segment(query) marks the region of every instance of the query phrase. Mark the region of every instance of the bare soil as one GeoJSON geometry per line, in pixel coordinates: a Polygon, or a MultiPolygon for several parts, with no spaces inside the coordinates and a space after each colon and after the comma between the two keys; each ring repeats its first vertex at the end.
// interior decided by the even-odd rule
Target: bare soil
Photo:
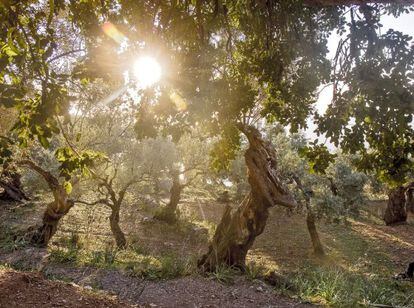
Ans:
{"type": "Polygon", "coordinates": [[[47,280],[38,273],[24,272],[19,272],[12,270],[0,270],[0,307],[9,308],[19,307],[23,308],[40,307],[62,307],[66,308],[95,307],[109,308],[122,307],[139,307],[124,303],[119,301],[106,295],[100,295],[89,292],[77,286],[61,282],[47,280]]]}
{"type": "Polygon", "coordinates": [[[236,276],[230,284],[224,284],[212,279],[195,274],[191,276],[161,281],[153,281],[131,276],[128,272],[112,269],[67,266],[56,264],[42,264],[47,253],[45,249],[30,248],[0,255],[0,263],[10,263],[14,261],[26,268],[38,268],[42,265],[42,273],[48,277],[60,280],[71,281],[71,284],[46,280],[40,273],[20,272],[9,270],[0,272],[0,291],[12,289],[18,292],[11,292],[3,291],[9,295],[0,300],[0,307],[83,307],[91,303],[91,307],[117,307],[121,300],[128,305],[135,307],[272,307],[306,307],[310,306],[277,294],[272,287],[259,280],[249,281],[245,276],[236,276]],[[101,290],[103,294],[112,296],[109,302],[113,306],[100,306],[107,303],[105,298],[97,299],[94,303],[95,297],[90,298],[88,294],[79,296],[84,290],[101,290]],[[72,302],[72,297],[78,298],[72,302]],[[65,305],[69,300],[71,305],[65,305]],[[55,286],[51,289],[48,284],[55,286]],[[98,301],[102,299],[102,304],[98,301]],[[17,306],[22,302],[22,306],[17,306]]]}

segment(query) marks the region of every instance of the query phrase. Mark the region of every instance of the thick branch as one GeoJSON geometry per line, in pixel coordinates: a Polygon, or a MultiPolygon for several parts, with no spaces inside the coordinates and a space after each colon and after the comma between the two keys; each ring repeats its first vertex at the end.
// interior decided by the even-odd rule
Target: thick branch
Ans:
{"type": "Polygon", "coordinates": [[[101,204],[99,203],[103,204],[108,205],[106,206],[112,207],[110,203],[109,203],[107,199],[100,199],[98,200],[97,200],[93,202],[89,202],[81,200],[75,200],[74,203],[78,203],[87,205],[91,205],[92,207],[92,205],[101,204]]]}
{"type": "Polygon", "coordinates": [[[32,161],[27,159],[19,161],[18,160],[17,164],[22,166],[26,166],[33,170],[43,177],[47,183],[51,190],[55,190],[59,188],[60,185],[58,179],[49,172],[45,170],[41,167],[32,161]]]}

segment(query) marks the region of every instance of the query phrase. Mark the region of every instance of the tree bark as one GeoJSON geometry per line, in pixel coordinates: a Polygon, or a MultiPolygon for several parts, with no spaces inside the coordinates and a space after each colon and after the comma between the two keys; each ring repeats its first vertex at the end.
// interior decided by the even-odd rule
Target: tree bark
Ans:
{"type": "MultiPolygon", "coordinates": [[[[308,231],[310,236],[313,248],[315,254],[319,256],[324,256],[324,251],[323,246],[320,240],[318,232],[316,226],[316,222],[315,215],[312,210],[311,205],[311,196],[314,196],[313,190],[305,190],[299,177],[293,174],[293,178],[297,185],[304,195],[307,214],[306,222],[308,231]]],[[[330,178],[331,186],[332,189],[333,182],[330,178]]]]}
{"type": "Polygon", "coordinates": [[[275,152],[270,143],[263,140],[258,130],[253,127],[240,126],[239,128],[247,137],[249,141],[249,147],[245,154],[245,158],[248,169],[248,178],[251,189],[249,194],[234,211],[229,205],[226,208],[207,252],[198,262],[198,266],[206,271],[214,271],[219,265],[224,264],[244,269],[245,267],[245,259],[248,251],[254,243],[255,238],[263,232],[267,221],[269,208],[277,204],[291,208],[296,205],[295,201],[288,191],[282,184],[276,171],[276,157],[275,152]]]}
{"type": "Polygon", "coordinates": [[[323,256],[325,254],[324,251],[323,246],[320,240],[318,232],[316,227],[314,214],[309,210],[308,210],[306,219],[307,227],[312,243],[313,249],[315,254],[319,256],[323,256]]]}
{"type": "Polygon", "coordinates": [[[157,214],[156,214],[154,218],[170,223],[176,222],[178,218],[177,211],[178,205],[180,201],[181,197],[181,193],[183,188],[183,185],[181,185],[179,177],[179,173],[178,172],[173,174],[173,181],[172,186],[170,190],[170,199],[167,205],[157,214]]]}
{"type": "Polygon", "coordinates": [[[384,218],[386,225],[391,225],[406,222],[407,218],[406,203],[405,193],[405,189],[402,185],[390,191],[388,195],[388,200],[387,207],[385,211],[384,218]]]}
{"type": "Polygon", "coordinates": [[[53,192],[55,200],[53,202],[49,203],[43,216],[42,224],[32,235],[30,240],[32,244],[42,247],[46,247],[56,232],[59,222],[69,211],[73,207],[74,203],[72,200],[68,199],[68,195],[63,187],[61,187],[53,192]]]}
{"type": "Polygon", "coordinates": [[[119,224],[120,218],[120,207],[115,205],[116,206],[111,206],[111,214],[109,218],[110,222],[110,227],[116,242],[116,244],[119,249],[125,249],[127,245],[127,242],[124,234],[119,224]]]}
{"type": "Polygon", "coordinates": [[[58,179],[51,173],[45,170],[30,160],[23,160],[18,162],[19,165],[23,165],[28,167],[36,172],[44,178],[53,194],[54,198],[53,202],[49,203],[43,216],[42,226],[36,228],[28,228],[31,229],[37,229],[31,234],[30,243],[43,247],[47,246],[50,240],[56,232],[60,219],[65,216],[74,205],[74,201],[70,199],[66,189],[60,184],[58,179]]]}

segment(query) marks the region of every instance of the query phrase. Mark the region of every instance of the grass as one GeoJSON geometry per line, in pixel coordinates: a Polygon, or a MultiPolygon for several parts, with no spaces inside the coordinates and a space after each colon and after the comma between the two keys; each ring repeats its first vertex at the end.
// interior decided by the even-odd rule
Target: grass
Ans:
{"type": "Polygon", "coordinates": [[[414,295],[410,283],[375,277],[368,277],[360,274],[349,272],[336,267],[316,267],[308,265],[289,278],[295,287],[295,295],[299,296],[302,300],[337,307],[351,307],[377,305],[387,305],[391,307],[414,307],[414,295]]]}
{"type": "Polygon", "coordinates": [[[252,281],[259,279],[260,279],[265,275],[268,270],[265,265],[254,263],[256,262],[251,262],[246,265],[245,274],[248,279],[252,281]]]}
{"type": "Polygon", "coordinates": [[[49,250],[50,254],[49,261],[60,264],[69,264],[73,266],[80,267],[86,266],[91,267],[111,269],[124,269],[132,276],[153,280],[168,279],[184,276],[193,273],[196,268],[196,264],[195,259],[189,258],[183,258],[172,253],[159,256],[155,256],[143,254],[141,250],[130,248],[123,250],[119,250],[111,246],[107,246],[102,250],[94,250],[92,251],[74,246],[67,247],[54,247],[49,250]]]}
{"type": "Polygon", "coordinates": [[[215,270],[212,272],[208,274],[210,279],[213,279],[221,283],[226,284],[230,284],[234,283],[234,280],[236,276],[241,274],[241,272],[239,269],[222,264],[222,265],[217,266],[215,270]]]}
{"type": "Polygon", "coordinates": [[[1,228],[0,229],[0,250],[6,253],[18,250],[25,247],[28,244],[24,237],[15,234],[12,229],[4,227],[3,227],[1,228]]]}

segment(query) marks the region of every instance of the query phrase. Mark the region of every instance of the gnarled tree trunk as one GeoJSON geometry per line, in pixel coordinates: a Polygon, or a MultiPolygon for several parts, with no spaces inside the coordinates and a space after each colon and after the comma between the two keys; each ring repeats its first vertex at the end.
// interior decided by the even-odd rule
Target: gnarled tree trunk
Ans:
{"type": "Polygon", "coordinates": [[[43,216],[42,222],[41,226],[37,228],[31,237],[31,243],[42,247],[46,247],[56,232],[59,222],[69,211],[73,207],[74,203],[72,200],[68,199],[68,196],[64,188],[61,187],[53,192],[54,198],[53,202],[49,203],[43,216]]]}
{"type": "Polygon", "coordinates": [[[170,223],[176,222],[178,218],[177,211],[178,205],[180,201],[181,197],[181,193],[183,189],[184,186],[180,183],[179,174],[178,172],[174,172],[173,175],[173,181],[172,186],[170,190],[170,199],[167,205],[158,213],[154,216],[154,218],[170,223]]]}
{"type": "Polygon", "coordinates": [[[384,220],[387,225],[402,223],[406,222],[407,218],[406,203],[405,193],[405,189],[402,185],[389,192],[388,197],[388,201],[384,216],[384,220]]]}
{"type": "Polygon", "coordinates": [[[294,207],[296,203],[287,190],[283,186],[276,172],[276,157],[275,152],[270,143],[263,140],[258,130],[253,127],[240,126],[241,131],[246,135],[249,141],[249,147],[245,154],[245,158],[248,169],[248,179],[251,187],[251,191],[248,195],[236,209],[232,210],[230,206],[227,206],[222,217],[208,251],[199,261],[198,264],[203,270],[212,271],[221,264],[224,264],[244,269],[246,254],[253,244],[256,237],[262,233],[265,227],[269,212],[269,208],[277,204],[288,207],[294,207]]]}
{"type": "Polygon", "coordinates": [[[32,244],[38,245],[43,247],[47,246],[50,240],[57,231],[58,224],[62,217],[64,217],[74,205],[73,200],[70,200],[65,188],[59,183],[58,179],[49,172],[45,170],[30,160],[23,160],[18,163],[21,165],[26,166],[35,171],[42,176],[47,183],[54,196],[54,202],[49,203],[43,216],[42,225],[37,228],[30,227],[29,230],[34,230],[31,236],[30,240],[32,244]]]}
{"type": "Polygon", "coordinates": [[[115,205],[116,206],[111,206],[111,214],[109,218],[110,222],[110,227],[116,242],[117,247],[121,249],[125,249],[127,245],[127,242],[124,234],[120,227],[119,223],[120,219],[120,207],[115,205]]]}

